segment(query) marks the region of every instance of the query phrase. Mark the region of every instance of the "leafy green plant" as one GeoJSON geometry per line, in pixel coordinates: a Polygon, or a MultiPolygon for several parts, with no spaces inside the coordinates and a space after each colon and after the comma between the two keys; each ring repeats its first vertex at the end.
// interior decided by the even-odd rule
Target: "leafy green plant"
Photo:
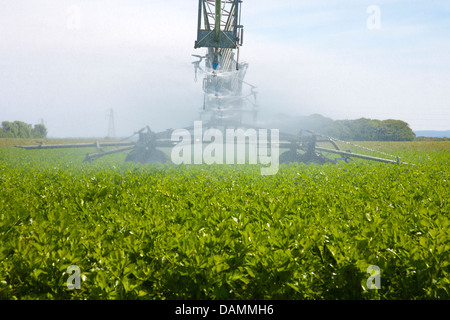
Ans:
{"type": "Polygon", "coordinates": [[[73,150],[33,152],[2,147],[0,156],[0,299],[448,299],[450,287],[449,196],[449,153],[445,151],[414,153],[399,150],[415,162],[416,166],[396,166],[358,161],[348,164],[316,166],[300,164],[282,165],[275,176],[261,176],[259,168],[252,166],[199,166],[141,165],[124,162],[121,154],[90,164],[82,164],[83,154],[73,150]],[[376,264],[381,269],[381,289],[368,290],[366,267],[376,264]],[[69,290],[67,267],[77,265],[81,271],[81,288],[69,290]]]}

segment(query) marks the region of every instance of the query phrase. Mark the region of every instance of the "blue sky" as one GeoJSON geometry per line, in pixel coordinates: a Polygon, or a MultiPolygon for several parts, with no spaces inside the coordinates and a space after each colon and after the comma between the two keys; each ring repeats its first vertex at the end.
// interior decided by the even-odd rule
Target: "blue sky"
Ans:
{"type": "MultiPolygon", "coordinates": [[[[156,131],[192,125],[203,102],[201,81],[195,82],[191,55],[203,53],[193,48],[196,35],[197,0],[33,0],[0,0],[0,121],[20,120],[34,124],[44,120],[51,136],[103,136],[107,134],[109,108],[114,110],[117,135],[126,136],[147,125],[156,131]]],[[[241,50],[241,59],[250,63],[246,80],[258,87],[261,120],[276,113],[299,115],[319,113],[334,119],[354,119],[362,117],[381,119],[403,119],[415,130],[450,130],[450,1],[377,1],[353,0],[295,1],[243,0],[242,19],[245,30],[244,45],[241,50]],[[366,10],[375,4],[380,10],[380,29],[370,31],[366,21],[372,16],[366,10]]]]}

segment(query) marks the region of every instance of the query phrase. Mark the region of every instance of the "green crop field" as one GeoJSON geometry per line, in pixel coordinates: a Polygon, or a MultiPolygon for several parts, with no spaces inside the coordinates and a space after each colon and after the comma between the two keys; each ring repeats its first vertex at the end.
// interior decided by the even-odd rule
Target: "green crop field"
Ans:
{"type": "Polygon", "coordinates": [[[333,165],[311,165],[299,164],[281,165],[278,174],[262,177],[258,165],[202,165],[178,166],[166,164],[142,165],[124,162],[125,154],[115,154],[91,163],[81,163],[88,149],[23,150],[11,147],[21,142],[2,139],[0,152],[0,299],[353,299],[450,299],[450,142],[358,143],[391,154],[415,165],[393,165],[361,160],[333,165]],[[77,271],[72,272],[71,266],[78,268],[80,282],[76,281],[77,271]],[[373,266],[377,266],[378,273],[368,273],[373,266]]]}

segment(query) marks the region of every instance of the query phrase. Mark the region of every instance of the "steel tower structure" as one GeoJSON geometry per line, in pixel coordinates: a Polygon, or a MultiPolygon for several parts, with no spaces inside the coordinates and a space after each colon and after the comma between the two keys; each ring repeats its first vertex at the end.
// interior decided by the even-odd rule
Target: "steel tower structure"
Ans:
{"type": "Polygon", "coordinates": [[[255,125],[257,112],[256,95],[255,87],[243,81],[249,65],[245,62],[239,62],[239,50],[243,42],[243,27],[240,22],[242,0],[199,0],[198,7],[198,18],[197,37],[194,48],[207,48],[206,56],[192,55],[200,59],[194,63],[196,75],[199,69],[204,73],[203,83],[204,99],[201,115],[202,120],[206,120],[210,125],[219,126],[228,126],[255,125]],[[204,62],[204,69],[199,65],[204,62]],[[244,89],[248,89],[246,93],[244,89]]]}

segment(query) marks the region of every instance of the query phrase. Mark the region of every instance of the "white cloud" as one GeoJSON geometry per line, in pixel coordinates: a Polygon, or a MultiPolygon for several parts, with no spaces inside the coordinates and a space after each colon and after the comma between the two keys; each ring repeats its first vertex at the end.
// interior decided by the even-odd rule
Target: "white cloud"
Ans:
{"type": "MultiPolygon", "coordinates": [[[[116,121],[119,134],[126,135],[146,125],[154,126],[161,130],[175,118],[175,125],[180,125],[180,119],[184,119],[197,98],[201,104],[201,87],[193,82],[192,58],[196,21],[192,18],[197,12],[195,7],[190,8],[187,3],[181,3],[177,6],[168,6],[166,1],[141,2],[107,1],[39,1],[26,5],[23,11],[19,5],[8,5],[3,14],[8,16],[2,23],[0,49],[4,69],[0,77],[0,87],[9,92],[0,97],[1,119],[14,120],[18,119],[34,123],[43,117],[49,129],[49,135],[101,135],[106,133],[105,115],[112,106],[118,115],[116,121]],[[79,6],[80,28],[69,28],[67,23],[73,13],[69,8],[74,5],[79,6]],[[188,105],[180,107],[184,102],[188,105]]],[[[198,111],[196,107],[192,114],[194,118],[198,111]]]]}
{"type": "MultiPolygon", "coordinates": [[[[424,5],[390,1],[381,3],[382,27],[380,31],[369,31],[365,25],[366,14],[364,4],[350,2],[340,3],[329,1],[326,7],[320,2],[313,8],[305,6],[300,1],[290,12],[301,12],[300,7],[306,9],[297,23],[289,13],[278,31],[285,29],[287,33],[258,33],[254,28],[243,51],[251,58],[249,76],[260,88],[261,102],[267,101],[266,110],[276,112],[291,112],[302,114],[317,112],[335,118],[355,118],[359,117],[386,118],[397,118],[407,121],[415,129],[435,128],[443,130],[448,128],[450,121],[449,107],[450,93],[444,88],[450,86],[450,48],[448,40],[448,20],[432,19],[433,15],[441,16],[441,12],[428,9],[428,15],[423,17],[419,14],[424,5]],[[309,16],[328,17],[315,23],[300,19],[309,16]],[[325,11],[316,11],[320,7],[325,11]]],[[[266,23],[267,27],[278,24],[266,23]]]]}

